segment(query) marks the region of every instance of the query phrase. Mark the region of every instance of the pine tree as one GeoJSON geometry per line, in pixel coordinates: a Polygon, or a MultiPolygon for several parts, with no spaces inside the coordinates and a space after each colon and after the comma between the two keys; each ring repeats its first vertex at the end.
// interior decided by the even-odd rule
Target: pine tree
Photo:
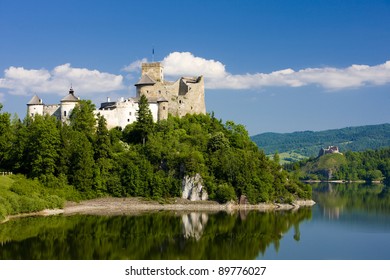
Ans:
{"type": "Polygon", "coordinates": [[[0,102],[0,169],[4,168],[9,158],[9,156],[11,149],[11,141],[12,135],[10,118],[10,114],[8,113],[2,113],[1,111],[3,106],[0,102]]]}
{"type": "Polygon", "coordinates": [[[81,100],[75,107],[72,111],[70,117],[70,126],[76,131],[84,133],[91,142],[96,129],[96,119],[94,114],[95,106],[90,100],[81,100]]]}
{"type": "Polygon", "coordinates": [[[153,117],[149,107],[148,100],[145,95],[141,95],[138,106],[139,108],[137,112],[138,113],[137,118],[137,122],[135,126],[135,128],[139,134],[143,144],[144,146],[147,139],[148,135],[148,134],[152,132],[154,126],[153,117]]]}

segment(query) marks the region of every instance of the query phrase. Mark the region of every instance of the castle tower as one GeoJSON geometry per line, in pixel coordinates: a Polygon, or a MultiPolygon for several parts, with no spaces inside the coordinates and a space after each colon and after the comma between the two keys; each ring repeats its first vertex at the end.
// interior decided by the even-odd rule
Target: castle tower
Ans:
{"type": "Polygon", "coordinates": [[[169,105],[168,101],[164,98],[160,98],[157,100],[158,108],[158,121],[165,120],[168,118],[168,105],[169,105]]]}
{"type": "Polygon", "coordinates": [[[71,112],[78,103],[79,102],[79,98],[74,95],[74,91],[71,86],[69,93],[69,94],[62,99],[61,100],[61,106],[60,104],[61,110],[61,121],[64,122],[68,121],[70,116],[71,112]]]}
{"type": "Polygon", "coordinates": [[[42,99],[41,99],[36,95],[35,94],[27,104],[27,115],[31,117],[35,116],[36,115],[43,115],[44,103],[43,105],[42,99]]]}
{"type": "Polygon", "coordinates": [[[174,82],[166,81],[164,80],[163,67],[160,62],[155,62],[151,63],[142,63],[142,74],[140,80],[135,84],[136,88],[136,97],[138,98],[143,95],[147,97],[148,101],[154,103],[158,102],[158,107],[161,114],[159,118],[163,119],[167,117],[168,113],[181,117],[187,114],[205,114],[206,112],[204,93],[204,81],[203,76],[187,77],[182,77],[174,82]],[[164,107],[168,108],[168,112],[164,112],[164,107]],[[160,100],[164,100],[166,101],[157,102],[160,100]]]}
{"type": "Polygon", "coordinates": [[[148,99],[157,97],[156,96],[155,84],[161,84],[164,82],[163,65],[159,62],[154,62],[152,63],[142,63],[142,68],[141,79],[135,84],[136,88],[136,95],[138,98],[142,95],[146,95],[148,99]]]}
{"type": "Polygon", "coordinates": [[[155,62],[151,63],[142,63],[142,71],[141,75],[147,75],[152,79],[157,82],[162,82],[164,81],[163,68],[162,64],[159,62],[155,62]]]}

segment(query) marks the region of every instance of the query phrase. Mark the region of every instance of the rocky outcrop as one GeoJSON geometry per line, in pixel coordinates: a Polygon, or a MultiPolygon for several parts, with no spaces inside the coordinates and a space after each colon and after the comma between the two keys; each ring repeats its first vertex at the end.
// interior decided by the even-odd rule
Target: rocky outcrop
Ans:
{"type": "Polygon", "coordinates": [[[195,176],[190,176],[186,175],[183,179],[182,184],[182,198],[187,199],[193,201],[207,200],[208,196],[207,192],[204,187],[203,180],[200,174],[197,173],[195,176]]]}

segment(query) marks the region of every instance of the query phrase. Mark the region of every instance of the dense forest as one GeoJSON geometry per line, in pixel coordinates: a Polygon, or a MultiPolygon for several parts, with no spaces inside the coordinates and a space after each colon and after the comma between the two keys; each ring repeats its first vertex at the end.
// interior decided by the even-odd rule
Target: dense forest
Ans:
{"type": "Polygon", "coordinates": [[[161,199],[180,196],[182,179],[186,175],[201,174],[210,199],[223,202],[245,195],[251,203],[266,202],[290,202],[297,198],[311,198],[311,190],[297,180],[289,180],[288,173],[281,168],[277,161],[269,160],[261,150],[251,141],[245,128],[230,121],[223,123],[212,115],[190,115],[180,118],[170,116],[167,120],[154,123],[146,98],[141,98],[136,122],[127,126],[123,131],[119,129],[107,129],[105,120],[102,116],[95,117],[93,113],[95,107],[90,101],[82,100],[72,112],[68,124],[63,124],[53,117],[36,115],[32,118],[27,117],[22,121],[0,111],[0,171],[11,171],[15,174],[23,174],[29,179],[35,179],[34,184],[41,184],[44,189],[59,189],[68,190],[74,195],[73,189],[81,199],[103,196],[137,196],[154,199],[161,199]]]}
{"type": "Polygon", "coordinates": [[[375,125],[352,127],[314,132],[312,131],[308,131],[289,133],[265,133],[256,135],[251,138],[268,156],[277,152],[281,154],[286,152],[298,154],[302,156],[309,157],[317,156],[320,149],[331,145],[338,146],[341,151],[362,151],[370,149],[378,149],[390,146],[390,124],[383,124],[379,125],[375,125]]]}
{"type": "Polygon", "coordinates": [[[330,180],[345,180],[349,181],[364,180],[369,182],[376,181],[383,181],[388,185],[390,182],[390,147],[377,150],[369,150],[361,152],[355,152],[349,151],[344,154],[328,154],[317,158],[313,158],[295,163],[285,165],[285,168],[293,172],[299,179],[330,180]]]}

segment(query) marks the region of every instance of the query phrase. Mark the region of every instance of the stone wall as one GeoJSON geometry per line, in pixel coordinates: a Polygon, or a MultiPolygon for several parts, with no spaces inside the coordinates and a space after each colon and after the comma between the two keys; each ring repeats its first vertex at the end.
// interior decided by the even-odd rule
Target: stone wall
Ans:
{"type": "Polygon", "coordinates": [[[187,114],[205,114],[206,112],[204,89],[204,80],[203,76],[195,77],[183,77],[174,82],[167,81],[163,80],[163,72],[161,75],[161,80],[156,80],[160,78],[157,73],[163,69],[159,63],[146,63],[142,64],[142,75],[146,74],[155,81],[150,84],[136,84],[137,98],[144,94],[148,99],[148,100],[153,102],[164,98],[168,103],[168,113],[172,114],[172,115],[181,117],[187,114]]]}

